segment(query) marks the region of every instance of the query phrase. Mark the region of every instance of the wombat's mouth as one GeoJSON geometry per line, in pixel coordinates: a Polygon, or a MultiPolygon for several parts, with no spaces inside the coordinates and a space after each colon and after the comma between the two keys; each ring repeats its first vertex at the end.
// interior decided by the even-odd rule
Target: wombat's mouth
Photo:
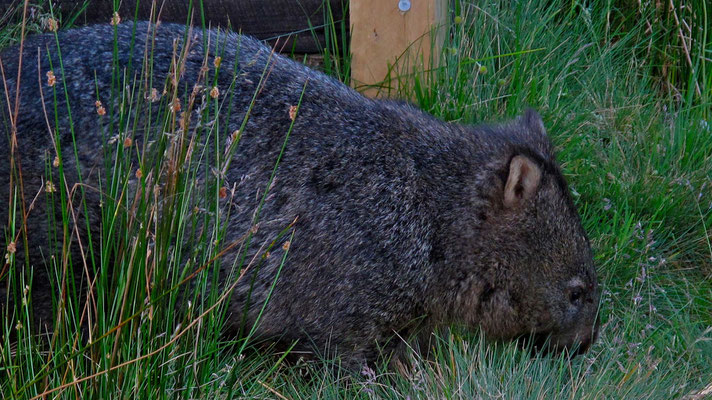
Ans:
{"type": "Polygon", "coordinates": [[[533,355],[537,354],[546,355],[552,353],[558,354],[565,351],[571,358],[587,352],[598,337],[599,324],[597,320],[592,329],[587,327],[582,334],[580,332],[564,333],[554,333],[546,332],[523,335],[518,338],[518,342],[523,348],[531,351],[533,355]]]}
{"type": "Polygon", "coordinates": [[[558,343],[553,335],[542,333],[537,333],[520,336],[517,340],[518,343],[523,350],[530,351],[533,356],[539,355],[558,354],[565,351],[570,357],[574,357],[584,353],[590,348],[591,340],[583,340],[579,342],[570,344],[571,345],[558,343]]]}

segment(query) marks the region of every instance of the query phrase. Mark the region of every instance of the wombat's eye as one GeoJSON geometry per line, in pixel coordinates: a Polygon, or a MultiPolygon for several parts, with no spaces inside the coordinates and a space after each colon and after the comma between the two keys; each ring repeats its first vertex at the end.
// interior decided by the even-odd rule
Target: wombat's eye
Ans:
{"type": "Polygon", "coordinates": [[[582,298],[583,294],[583,289],[579,287],[577,287],[572,289],[569,295],[569,299],[571,303],[571,304],[578,305],[580,302],[582,298]]]}

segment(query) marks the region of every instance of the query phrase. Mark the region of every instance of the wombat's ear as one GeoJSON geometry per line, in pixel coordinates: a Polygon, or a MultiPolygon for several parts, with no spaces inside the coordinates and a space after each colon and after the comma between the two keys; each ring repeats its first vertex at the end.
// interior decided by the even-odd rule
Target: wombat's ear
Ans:
{"type": "Polygon", "coordinates": [[[526,201],[534,196],[540,184],[542,172],[540,166],[528,157],[521,155],[517,155],[512,158],[509,167],[509,173],[505,187],[503,203],[506,208],[517,208],[526,201]]]}
{"type": "Polygon", "coordinates": [[[542,119],[538,112],[531,108],[527,108],[522,116],[523,123],[530,131],[546,138],[546,130],[542,119]]]}

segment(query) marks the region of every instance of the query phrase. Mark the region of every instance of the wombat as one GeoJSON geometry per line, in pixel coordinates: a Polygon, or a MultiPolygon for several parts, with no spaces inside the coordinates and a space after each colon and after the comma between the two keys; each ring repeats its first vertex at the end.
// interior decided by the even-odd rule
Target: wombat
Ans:
{"type": "MultiPolygon", "coordinates": [[[[63,75],[53,33],[29,37],[24,44],[17,136],[26,204],[42,188],[44,175],[54,153],[48,126],[59,131],[69,187],[78,181],[75,164],[78,160],[85,186],[98,186],[104,162],[101,119],[97,115],[96,99],[110,99],[115,56],[122,76],[132,77],[144,63],[144,48],[152,49],[153,81],[159,92],[173,87],[190,88],[207,69],[217,71],[215,86],[229,111],[226,133],[239,132],[239,142],[223,178],[231,194],[221,201],[229,209],[226,243],[253,232],[248,261],[288,226],[294,227],[293,241],[283,234],[257,267],[248,270],[235,287],[230,301],[227,332],[245,332],[257,322],[253,337],[293,344],[300,350],[334,354],[351,363],[371,362],[398,349],[400,339],[454,324],[481,330],[489,337],[501,341],[526,336],[549,341],[548,349],[585,351],[596,337],[599,292],[591,248],[539,115],[531,109],[512,121],[493,125],[469,126],[443,122],[405,103],[367,98],[336,80],[277,54],[257,40],[239,34],[187,28],[183,25],[132,23],[97,25],[58,33],[63,75]],[[67,112],[45,120],[38,82],[44,87],[44,108],[65,110],[69,100],[77,152],[75,158],[67,112]],[[46,73],[51,70],[67,91],[57,90],[56,99],[49,95],[46,73]],[[254,218],[262,193],[271,181],[257,225],[254,218]],[[215,49],[220,49],[221,64],[213,62],[215,49]],[[273,182],[269,178],[281,153],[273,182]],[[183,61],[174,60],[185,49],[183,61]]],[[[42,248],[47,241],[46,212],[52,212],[40,197],[28,219],[30,264],[35,265],[34,316],[51,309],[42,248]]],[[[9,113],[14,107],[19,48],[13,46],[0,54],[6,83],[0,91],[5,130],[0,137],[2,163],[9,163],[9,113]]],[[[100,227],[98,191],[85,191],[90,230],[100,227]]],[[[221,259],[225,277],[241,255],[237,247],[225,252],[221,259]]],[[[7,205],[10,185],[8,174],[1,174],[0,199],[7,205]]],[[[18,237],[16,231],[5,230],[6,244],[18,237]]],[[[2,206],[0,220],[8,222],[8,211],[2,206]]],[[[82,223],[73,235],[87,234],[82,223]]]]}

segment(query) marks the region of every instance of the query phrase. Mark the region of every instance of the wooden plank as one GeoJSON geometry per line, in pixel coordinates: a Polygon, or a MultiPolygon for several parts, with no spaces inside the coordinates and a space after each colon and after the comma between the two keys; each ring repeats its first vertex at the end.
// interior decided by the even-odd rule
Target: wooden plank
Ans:
{"type": "MultiPolygon", "coordinates": [[[[278,47],[288,52],[293,50],[297,53],[320,53],[325,44],[323,23],[325,23],[324,12],[325,1],[330,5],[334,20],[339,22],[346,17],[344,11],[345,0],[193,0],[193,25],[201,26],[201,1],[206,24],[225,27],[230,26],[235,30],[268,41],[273,45],[279,37],[278,47]],[[309,25],[315,27],[313,36],[309,25]]],[[[110,21],[114,11],[114,1],[100,0],[52,0],[55,11],[66,17],[76,14],[88,2],[87,6],[77,19],[76,24],[106,23],[110,21]]],[[[188,13],[191,0],[156,0],[157,6],[162,7],[161,21],[166,22],[187,23],[190,19],[188,13]]],[[[119,13],[123,21],[133,20],[135,12],[139,20],[149,20],[153,0],[124,0],[119,3],[119,13]]],[[[23,0],[0,0],[0,17],[22,6],[23,0]]]]}
{"type": "Polygon", "coordinates": [[[448,0],[351,0],[350,6],[352,69],[352,85],[367,95],[377,97],[397,95],[400,85],[412,83],[413,71],[422,71],[436,66],[445,36],[446,28],[448,0]]]}

